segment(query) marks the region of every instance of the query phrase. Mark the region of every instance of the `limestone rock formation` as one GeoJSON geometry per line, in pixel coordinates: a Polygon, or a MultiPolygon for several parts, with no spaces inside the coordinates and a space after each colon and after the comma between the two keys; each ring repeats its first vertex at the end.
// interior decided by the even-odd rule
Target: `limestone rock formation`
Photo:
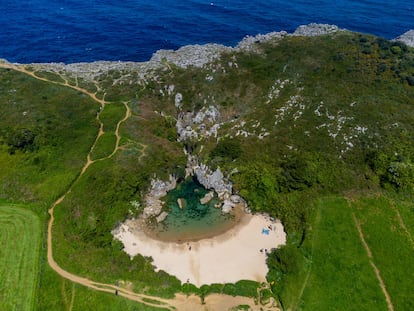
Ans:
{"type": "Polygon", "coordinates": [[[332,33],[337,32],[343,30],[336,26],[337,25],[323,24],[311,23],[311,24],[299,26],[292,35],[295,36],[308,36],[306,37],[314,36],[318,36],[332,33]]]}
{"type": "Polygon", "coordinates": [[[407,45],[411,47],[414,47],[414,29],[411,29],[393,40],[403,42],[407,45]]]}
{"type": "Polygon", "coordinates": [[[175,51],[171,50],[160,50],[153,54],[150,62],[156,62],[160,63],[164,61],[170,62],[179,67],[184,68],[191,66],[197,67],[201,67],[217,58],[224,52],[231,49],[231,48],[218,44],[207,44],[203,45],[190,45],[182,47],[175,51]]]}
{"type": "Polygon", "coordinates": [[[156,217],[156,221],[159,223],[164,221],[167,218],[168,214],[167,212],[163,211],[164,212],[160,212],[162,213],[156,217]]]}
{"type": "Polygon", "coordinates": [[[146,218],[159,215],[161,213],[163,202],[159,199],[166,195],[168,191],[173,190],[176,186],[176,180],[171,174],[168,181],[163,181],[159,179],[153,179],[151,182],[151,187],[149,193],[145,197],[145,207],[143,213],[143,217],[146,218]]]}
{"type": "Polygon", "coordinates": [[[257,43],[261,43],[276,39],[280,39],[284,37],[288,34],[286,31],[281,31],[279,32],[273,32],[265,34],[259,34],[255,36],[247,36],[241,41],[240,41],[236,47],[236,50],[250,51],[254,51],[255,50],[255,46],[257,43]]]}
{"type": "Polygon", "coordinates": [[[203,204],[205,204],[209,202],[213,199],[214,195],[214,193],[215,192],[211,191],[207,193],[204,197],[200,199],[200,203],[203,204]]]}
{"type": "Polygon", "coordinates": [[[222,205],[221,209],[223,213],[227,213],[231,212],[234,207],[236,206],[235,203],[234,203],[230,200],[224,200],[223,207],[222,205]]]}
{"type": "MultiPolygon", "coordinates": [[[[204,107],[196,113],[197,112],[180,112],[178,115],[176,125],[178,135],[180,141],[184,141],[190,139],[197,140],[202,137],[208,137],[212,135],[217,138],[217,131],[220,126],[217,122],[220,118],[220,114],[217,108],[211,105],[207,107],[204,107]]],[[[176,99],[176,106],[181,108],[180,104],[177,104],[177,97],[176,99]]]]}

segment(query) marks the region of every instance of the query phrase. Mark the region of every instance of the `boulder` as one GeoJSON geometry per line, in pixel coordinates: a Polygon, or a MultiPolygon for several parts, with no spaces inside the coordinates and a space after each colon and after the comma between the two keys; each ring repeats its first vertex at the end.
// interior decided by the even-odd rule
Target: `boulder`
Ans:
{"type": "Polygon", "coordinates": [[[200,203],[203,204],[205,204],[209,202],[213,199],[214,195],[214,193],[215,192],[211,191],[210,192],[206,194],[203,198],[200,199],[200,203]]]}
{"type": "Polygon", "coordinates": [[[177,203],[180,209],[183,209],[185,205],[185,200],[182,198],[178,198],[177,201],[177,203]]]}
{"type": "Polygon", "coordinates": [[[231,195],[230,200],[232,201],[230,202],[237,203],[241,203],[243,200],[240,196],[236,195],[231,195]]]}
{"type": "Polygon", "coordinates": [[[160,214],[160,215],[156,217],[157,222],[159,223],[164,221],[168,215],[168,213],[164,211],[160,214]]]}
{"type": "Polygon", "coordinates": [[[223,204],[222,208],[221,208],[223,213],[228,213],[232,211],[232,210],[235,206],[235,204],[229,200],[225,200],[223,204]]]}

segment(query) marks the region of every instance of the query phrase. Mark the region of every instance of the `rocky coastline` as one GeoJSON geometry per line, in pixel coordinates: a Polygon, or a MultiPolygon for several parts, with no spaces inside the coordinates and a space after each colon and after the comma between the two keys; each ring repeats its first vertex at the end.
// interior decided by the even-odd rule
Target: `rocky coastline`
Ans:
{"type": "MultiPolygon", "coordinates": [[[[219,58],[224,53],[235,51],[257,52],[259,48],[259,43],[268,42],[274,40],[279,40],[287,36],[301,36],[310,37],[346,31],[334,25],[310,23],[312,24],[299,26],[292,34],[285,31],[273,32],[266,34],[259,34],[255,36],[247,36],[234,47],[229,47],[218,44],[190,45],[182,47],[175,51],[171,50],[160,50],[154,53],[150,60],[146,62],[124,62],[98,61],[90,63],[74,63],[70,64],[58,63],[44,63],[26,64],[36,70],[44,70],[91,82],[98,81],[100,76],[106,75],[111,71],[118,71],[128,73],[136,73],[136,84],[145,84],[147,80],[156,77],[155,71],[161,69],[170,70],[170,63],[182,68],[195,67],[202,67],[219,58]]],[[[217,132],[220,128],[220,112],[214,104],[206,105],[199,111],[182,111],[183,94],[176,92],[175,97],[175,104],[178,111],[176,126],[179,141],[183,142],[193,140],[197,141],[210,136],[217,137],[217,132]]],[[[231,182],[225,178],[220,168],[213,170],[199,160],[189,152],[186,172],[187,176],[194,176],[205,188],[217,193],[221,203],[220,207],[224,213],[230,212],[236,204],[243,204],[246,210],[247,206],[244,199],[234,193],[233,186],[231,182]]],[[[151,186],[144,199],[145,203],[143,218],[155,217],[158,222],[164,221],[168,214],[163,209],[163,203],[161,199],[170,191],[176,187],[177,181],[174,176],[170,176],[168,181],[164,181],[154,178],[151,182],[151,186]]],[[[414,30],[410,30],[393,40],[405,43],[409,46],[414,47],[414,30]]],[[[174,94],[174,86],[170,86],[168,93],[174,94]]],[[[0,62],[7,63],[7,60],[0,60],[0,62]]]]}
{"type": "Polygon", "coordinates": [[[398,41],[405,43],[406,45],[414,48],[414,29],[411,29],[393,40],[398,41]]]}
{"type": "MultiPolygon", "coordinates": [[[[37,63],[27,64],[38,70],[45,70],[57,73],[65,72],[69,76],[82,78],[88,81],[94,81],[100,76],[114,70],[132,72],[136,73],[141,82],[148,77],[153,75],[154,71],[161,68],[168,68],[168,63],[171,63],[178,67],[185,68],[190,66],[201,67],[214,60],[219,58],[222,53],[234,51],[256,51],[257,47],[257,43],[280,39],[286,36],[317,36],[346,30],[334,25],[311,23],[311,24],[299,26],[294,32],[290,34],[285,31],[273,32],[266,34],[259,34],[255,36],[247,36],[240,41],[235,47],[230,47],[218,44],[194,45],[190,45],[182,47],[177,50],[160,50],[155,52],[149,61],[143,62],[99,61],[88,63],[73,63],[69,64],[59,63],[37,63]]],[[[409,46],[414,47],[414,30],[410,30],[393,40],[403,42],[409,46]]],[[[0,59],[0,63],[8,61],[0,59]]]]}

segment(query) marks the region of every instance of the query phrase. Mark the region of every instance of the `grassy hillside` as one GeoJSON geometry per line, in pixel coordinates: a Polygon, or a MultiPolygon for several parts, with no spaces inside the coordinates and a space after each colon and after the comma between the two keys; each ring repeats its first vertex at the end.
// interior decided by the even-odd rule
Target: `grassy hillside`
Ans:
{"type": "MultiPolygon", "coordinates": [[[[372,264],[379,269],[396,311],[411,307],[409,298],[413,231],[412,202],[414,186],[414,50],[402,44],[363,34],[340,32],[335,34],[309,38],[291,36],[255,45],[255,51],[233,50],[201,68],[191,66],[185,69],[168,62],[142,79],[133,69],[111,70],[87,79],[73,76],[70,72],[49,72],[46,66],[37,75],[55,82],[48,83],[11,70],[0,69],[0,198],[16,202],[37,202],[42,215],[57,197],[67,192],[65,199],[56,207],[53,231],[55,259],[62,268],[85,277],[112,284],[120,280],[130,282],[133,290],[170,297],[177,291],[202,293],[227,291],[252,296],[256,295],[251,283],[197,288],[182,287],[177,279],[162,272],[155,273],[150,259],[138,256],[131,260],[122,250],[122,245],[112,240],[111,230],[120,222],[141,212],[143,198],[153,176],[165,179],[170,173],[183,178],[186,163],[185,148],[213,168],[220,167],[234,184],[236,191],[245,198],[253,211],[265,212],[282,220],[288,234],[288,245],[268,255],[270,287],[263,299],[274,296],[285,309],[325,309],[333,304],[339,310],[388,308],[372,264]],[[220,113],[215,121],[204,121],[205,128],[218,127],[217,135],[205,136],[200,122],[189,125],[198,135],[198,139],[178,140],[176,123],[182,114],[204,111],[211,106],[220,113]],[[106,102],[104,109],[82,90],[82,86],[106,102]],[[359,225],[373,256],[368,255],[359,234],[359,225]],[[397,249],[388,253],[382,242],[397,249]],[[175,103],[180,94],[182,99],[180,111],[175,103]],[[90,166],[80,174],[88,158],[91,162],[90,166]],[[97,136],[101,124],[104,134],[97,136]],[[138,209],[132,200],[142,203],[138,209]],[[392,266],[401,255],[401,262],[392,266]]],[[[66,294],[57,300],[67,299],[75,289],[70,283],[55,277],[53,282],[48,282],[52,272],[45,267],[40,275],[40,294],[43,306],[54,305],[46,297],[53,284],[58,282],[66,294]]],[[[85,289],[76,289],[80,296],[89,295],[85,289]]],[[[79,301],[79,310],[86,306],[79,301]]]]}
{"type": "Polygon", "coordinates": [[[88,151],[95,138],[98,127],[95,117],[99,105],[83,94],[65,87],[37,80],[24,74],[9,70],[0,69],[0,164],[2,168],[0,172],[0,190],[1,198],[10,200],[36,202],[49,204],[59,195],[66,190],[67,186],[79,172],[84,163],[88,151]]]}

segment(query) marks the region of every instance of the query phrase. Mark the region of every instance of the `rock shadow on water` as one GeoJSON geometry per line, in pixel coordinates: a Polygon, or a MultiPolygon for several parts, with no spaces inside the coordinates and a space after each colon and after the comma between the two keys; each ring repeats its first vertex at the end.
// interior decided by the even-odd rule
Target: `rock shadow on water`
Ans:
{"type": "Polygon", "coordinates": [[[226,214],[222,213],[221,207],[221,203],[216,193],[204,188],[195,177],[190,177],[185,180],[177,184],[176,188],[168,192],[166,196],[162,199],[165,203],[163,208],[167,210],[168,215],[164,221],[159,223],[151,223],[147,228],[146,233],[154,239],[171,242],[183,242],[194,241],[213,237],[225,232],[236,225],[240,220],[244,213],[243,206],[236,206],[230,213],[226,214]]]}

